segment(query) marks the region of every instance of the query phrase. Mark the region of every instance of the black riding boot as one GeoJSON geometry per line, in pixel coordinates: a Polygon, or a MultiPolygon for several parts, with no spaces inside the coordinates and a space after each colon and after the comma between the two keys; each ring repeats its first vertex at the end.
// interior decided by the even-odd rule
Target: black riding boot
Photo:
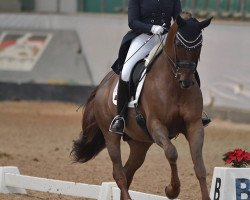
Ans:
{"type": "MultiPolygon", "coordinates": [[[[202,117],[202,123],[204,127],[208,126],[208,125],[211,121],[211,120],[205,112],[202,112],[206,115],[202,117]]],[[[194,75],[195,75],[195,78],[200,88],[200,80],[198,72],[196,71],[194,75]]]]}
{"type": "Polygon", "coordinates": [[[109,130],[110,132],[114,132],[119,134],[123,134],[124,132],[125,124],[125,120],[129,98],[129,82],[124,81],[120,78],[118,86],[117,99],[117,115],[113,120],[111,123],[109,130]]]}

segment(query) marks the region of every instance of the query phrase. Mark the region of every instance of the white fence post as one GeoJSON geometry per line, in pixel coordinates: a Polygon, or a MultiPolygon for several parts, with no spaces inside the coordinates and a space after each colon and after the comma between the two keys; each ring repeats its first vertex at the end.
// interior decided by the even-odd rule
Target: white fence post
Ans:
{"type": "Polygon", "coordinates": [[[114,182],[103,182],[101,186],[101,190],[99,195],[98,200],[113,200],[112,197],[112,187],[117,187],[116,183],[114,182]]]}
{"type": "Polygon", "coordinates": [[[0,193],[14,193],[23,194],[27,194],[26,190],[21,188],[17,188],[11,187],[6,186],[5,181],[5,173],[10,173],[20,175],[20,173],[17,167],[11,166],[7,166],[9,167],[0,167],[0,193]]]}

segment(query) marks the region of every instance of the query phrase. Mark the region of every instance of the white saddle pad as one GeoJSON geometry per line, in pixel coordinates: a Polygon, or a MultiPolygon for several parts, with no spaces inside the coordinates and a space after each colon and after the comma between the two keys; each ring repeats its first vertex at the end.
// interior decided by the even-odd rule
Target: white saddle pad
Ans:
{"type": "MultiPolygon", "coordinates": [[[[143,89],[143,84],[145,80],[146,75],[144,75],[146,72],[146,68],[142,74],[141,78],[142,78],[138,85],[136,92],[135,99],[132,97],[128,105],[128,107],[129,107],[133,108],[134,106],[134,104],[138,103],[139,98],[141,93],[142,87],[143,89]]],[[[117,99],[116,101],[117,97],[116,99],[117,94],[118,86],[119,81],[118,81],[114,89],[113,94],[113,102],[116,106],[117,104],[117,99]]]]}

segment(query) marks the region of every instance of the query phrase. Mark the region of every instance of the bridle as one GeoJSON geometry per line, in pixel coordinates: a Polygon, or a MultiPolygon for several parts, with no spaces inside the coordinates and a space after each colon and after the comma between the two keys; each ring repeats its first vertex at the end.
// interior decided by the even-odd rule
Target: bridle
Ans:
{"type": "Polygon", "coordinates": [[[165,48],[163,48],[163,51],[166,56],[168,61],[170,61],[171,67],[173,73],[175,78],[177,79],[180,69],[187,69],[191,71],[194,75],[197,71],[198,60],[195,62],[189,60],[185,60],[177,61],[177,57],[176,48],[177,48],[176,43],[177,39],[180,42],[181,46],[182,46],[189,51],[192,50],[194,50],[202,45],[202,34],[200,33],[198,37],[195,40],[191,41],[187,41],[177,30],[174,41],[174,50],[175,62],[167,52],[165,48]],[[200,40],[197,44],[193,44],[199,40],[200,38],[200,40]],[[191,46],[189,46],[184,43],[187,43],[191,46]]]}

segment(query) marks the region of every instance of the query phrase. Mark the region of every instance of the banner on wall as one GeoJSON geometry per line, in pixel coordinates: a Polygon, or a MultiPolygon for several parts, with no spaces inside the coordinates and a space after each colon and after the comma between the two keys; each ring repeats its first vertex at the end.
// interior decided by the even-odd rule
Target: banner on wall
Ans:
{"type": "Polygon", "coordinates": [[[31,71],[34,67],[48,45],[52,38],[52,34],[48,33],[20,32],[15,32],[7,31],[1,33],[0,38],[0,70],[17,71],[31,71]]]}

